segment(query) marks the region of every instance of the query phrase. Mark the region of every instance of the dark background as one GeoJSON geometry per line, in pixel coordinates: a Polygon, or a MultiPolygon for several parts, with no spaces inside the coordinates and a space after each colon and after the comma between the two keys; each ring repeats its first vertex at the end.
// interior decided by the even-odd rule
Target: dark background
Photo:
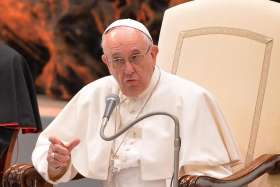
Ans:
{"type": "Polygon", "coordinates": [[[113,21],[120,18],[130,18],[138,20],[144,23],[148,28],[156,44],[157,43],[159,35],[163,14],[165,9],[190,0],[56,0],[52,1],[44,0],[6,0],[0,2],[0,39],[4,41],[17,50],[26,57],[31,68],[36,84],[37,92],[44,94],[50,97],[64,100],[68,100],[86,84],[104,76],[108,75],[108,70],[101,61],[101,57],[102,51],[100,45],[101,35],[107,26],[113,21]]]}

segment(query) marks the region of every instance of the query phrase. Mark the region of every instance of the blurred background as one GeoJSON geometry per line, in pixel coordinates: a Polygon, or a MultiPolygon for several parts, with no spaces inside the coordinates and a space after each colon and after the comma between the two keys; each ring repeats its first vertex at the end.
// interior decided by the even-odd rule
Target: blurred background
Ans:
{"type": "MultiPolygon", "coordinates": [[[[100,46],[101,36],[106,27],[115,20],[121,18],[130,18],[138,20],[145,24],[148,28],[156,44],[157,43],[164,11],[168,8],[188,1],[190,0],[0,0],[0,39],[23,55],[27,60],[31,70],[35,82],[38,95],[38,99],[43,128],[47,126],[71,98],[86,84],[104,76],[108,75],[108,70],[101,61],[102,50],[100,46]]],[[[32,151],[37,139],[38,134],[20,134],[14,151],[13,163],[30,163],[32,151]]],[[[76,186],[87,187],[99,187],[101,182],[87,179],[56,185],[59,187],[72,187],[76,186]]]]}
{"type": "Polygon", "coordinates": [[[108,71],[105,66],[101,61],[101,57],[102,51],[100,45],[101,35],[106,27],[113,21],[120,18],[132,18],[143,22],[148,28],[155,42],[157,43],[163,15],[165,9],[187,1],[188,0],[86,0],[6,0],[0,2],[0,39],[4,41],[24,55],[28,61],[32,71],[36,84],[37,92],[53,98],[64,100],[68,100],[79,90],[86,84],[99,78],[108,75],[108,71]]]}

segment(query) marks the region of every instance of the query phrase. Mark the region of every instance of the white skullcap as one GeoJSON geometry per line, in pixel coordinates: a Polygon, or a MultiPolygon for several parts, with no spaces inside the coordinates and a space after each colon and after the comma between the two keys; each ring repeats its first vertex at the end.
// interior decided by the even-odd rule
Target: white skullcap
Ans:
{"type": "Polygon", "coordinates": [[[131,19],[127,18],[129,19],[121,19],[117,20],[112,23],[105,29],[104,34],[106,33],[113,28],[122,26],[126,27],[130,27],[138,30],[145,34],[151,41],[153,41],[151,36],[147,28],[141,23],[135,20],[131,19]]]}

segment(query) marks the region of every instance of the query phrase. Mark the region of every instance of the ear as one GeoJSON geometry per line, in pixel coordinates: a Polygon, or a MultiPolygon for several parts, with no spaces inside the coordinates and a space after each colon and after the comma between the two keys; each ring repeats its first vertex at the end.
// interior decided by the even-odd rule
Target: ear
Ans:
{"type": "Polygon", "coordinates": [[[101,57],[102,58],[102,62],[106,65],[110,73],[111,75],[112,73],[112,67],[111,67],[107,57],[105,57],[107,56],[103,54],[101,57]]]}
{"type": "Polygon", "coordinates": [[[102,58],[102,62],[108,66],[108,61],[107,57],[103,54],[101,58],[102,58]]]}

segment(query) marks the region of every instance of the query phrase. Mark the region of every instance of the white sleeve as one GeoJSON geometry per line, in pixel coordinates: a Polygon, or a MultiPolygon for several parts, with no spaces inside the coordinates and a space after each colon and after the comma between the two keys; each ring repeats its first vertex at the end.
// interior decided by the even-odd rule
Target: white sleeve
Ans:
{"type": "Polygon", "coordinates": [[[200,175],[214,177],[220,179],[226,177],[227,177],[232,174],[232,170],[229,164],[225,164],[227,165],[211,165],[213,166],[207,165],[188,165],[184,166],[184,170],[183,175],[193,175],[202,176],[200,175]]]}

